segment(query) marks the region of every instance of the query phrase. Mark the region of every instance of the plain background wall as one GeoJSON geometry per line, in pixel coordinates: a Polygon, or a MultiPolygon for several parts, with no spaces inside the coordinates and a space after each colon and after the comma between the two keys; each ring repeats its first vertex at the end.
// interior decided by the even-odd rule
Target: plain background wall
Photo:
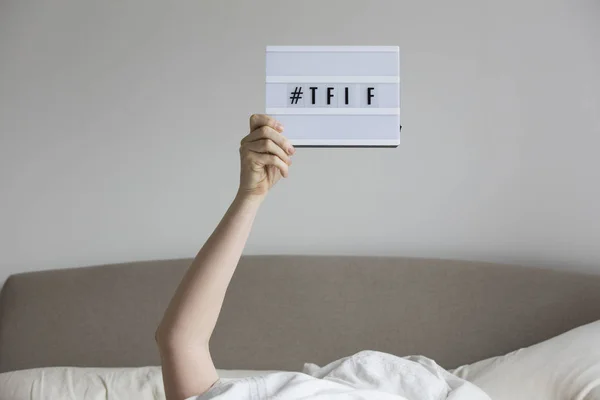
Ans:
{"type": "Polygon", "coordinates": [[[193,256],[216,225],[237,189],[239,140],[247,133],[247,116],[264,110],[264,55],[266,45],[400,45],[403,142],[398,149],[299,149],[290,176],[273,191],[261,210],[246,253],[376,254],[485,260],[600,272],[600,2],[596,1],[371,1],[51,1],[3,0],[0,5],[0,283],[12,272],[149,259],[193,256]]]}

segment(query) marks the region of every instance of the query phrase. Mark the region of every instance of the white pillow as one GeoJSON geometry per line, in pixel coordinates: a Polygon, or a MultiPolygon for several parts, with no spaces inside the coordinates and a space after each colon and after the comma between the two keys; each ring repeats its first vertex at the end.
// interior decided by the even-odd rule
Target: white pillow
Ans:
{"type": "Polygon", "coordinates": [[[530,400],[534,399],[555,400],[600,400],[600,321],[580,327],[558,336],[530,347],[518,350],[503,356],[492,358],[458,368],[452,372],[462,378],[470,381],[480,387],[494,400],[530,400]]]}
{"type": "MultiPolygon", "coordinates": [[[[32,369],[0,373],[0,399],[23,400],[40,400],[44,399],[81,400],[134,399],[165,400],[161,369],[157,366],[135,368],[95,368],[53,367],[32,369]]],[[[220,378],[236,378],[261,375],[269,371],[234,370],[217,370],[220,378]]]]}

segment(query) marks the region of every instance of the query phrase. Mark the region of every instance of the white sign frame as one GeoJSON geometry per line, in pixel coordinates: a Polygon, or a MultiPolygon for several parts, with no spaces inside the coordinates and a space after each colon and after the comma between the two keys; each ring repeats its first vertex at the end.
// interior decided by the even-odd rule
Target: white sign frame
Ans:
{"type": "Polygon", "coordinates": [[[400,143],[400,55],[398,46],[266,46],[266,113],[281,121],[285,128],[285,134],[295,147],[397,147],[400,143]]]}

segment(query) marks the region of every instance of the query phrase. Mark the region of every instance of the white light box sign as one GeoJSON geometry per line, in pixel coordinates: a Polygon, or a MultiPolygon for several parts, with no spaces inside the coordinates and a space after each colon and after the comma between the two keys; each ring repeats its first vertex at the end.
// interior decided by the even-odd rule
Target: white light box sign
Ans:
{"type": "Polygon", "coordinates": [[[399,48],[395,46],[268,46],[266,50],[266,112],[283,123],[286,135],[294,146],[301,147],[397,147],[400,142],[400,101],[399,48]]]}

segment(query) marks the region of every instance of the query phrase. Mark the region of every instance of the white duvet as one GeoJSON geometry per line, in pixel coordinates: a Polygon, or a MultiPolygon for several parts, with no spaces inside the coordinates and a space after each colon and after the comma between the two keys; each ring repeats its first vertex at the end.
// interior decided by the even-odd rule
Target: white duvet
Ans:
{"type": "Polygon", "coordinates": [[[443,369],[430,359],[423,357],[407,357],[403,358],[384,353],[372,351],[364,351],[351,356],[335,361],[322,368],[311,364],[306,364],[303,373],[291,372],[280,372],[240,379],[221,379],[205,394],[189,398],[188,400],[217,400],[318,399],[354,400],[365,399],[398,400],[491,400],[484,392],[472,384],[463,380],[443,369]]]}
{"type": "MultiPolygon", "coordinates": [[[[433,361],[424,357],[408,357],[402,358],[379,352],[364,351],[321,367],[306,363],[302,372],[236,371],[218,370],[220,379],[208,393],[190,398],[196,400],[216,399],[221,400],[298,399],[348,399],[443,400],[491,400],[488,396],[475,386],[441,368],[433,361]]],[[[132,399],[165,400],[160,366],[135,368],[91,368],[57,367],[41,368],[10,372],[0,374],[0,400],[41,400],[50,399],[73,400],[127,400],[132,399]]]]}
{"type": "MultiPolygon", "coordinates": [[[[600,400],[600,321],[580,327],[538,344],[498,357],[463,366],[453,371],[454,375],[438,366],[435,362],[424,357],[409,357],[401,358],[381,353],[367,351],[334,362],[322,368],[312,364],[306,364],[302,373],[272,373],[265,371],[218,370],[220,380],[209,393],[190,399],[255,399],[266,393],[279,400],[292,399],[405,399],[490,400],[478,387],[482,388],[495,400],[528,400],[533,399],[556,400],[600,400]]],[[[50,367],[0,373],[0,400],[39,400],[50,399],[73,400],[115,400],[134,399],[165,400],[160,366],[136,368],[96,368],[50,367]]]]}

